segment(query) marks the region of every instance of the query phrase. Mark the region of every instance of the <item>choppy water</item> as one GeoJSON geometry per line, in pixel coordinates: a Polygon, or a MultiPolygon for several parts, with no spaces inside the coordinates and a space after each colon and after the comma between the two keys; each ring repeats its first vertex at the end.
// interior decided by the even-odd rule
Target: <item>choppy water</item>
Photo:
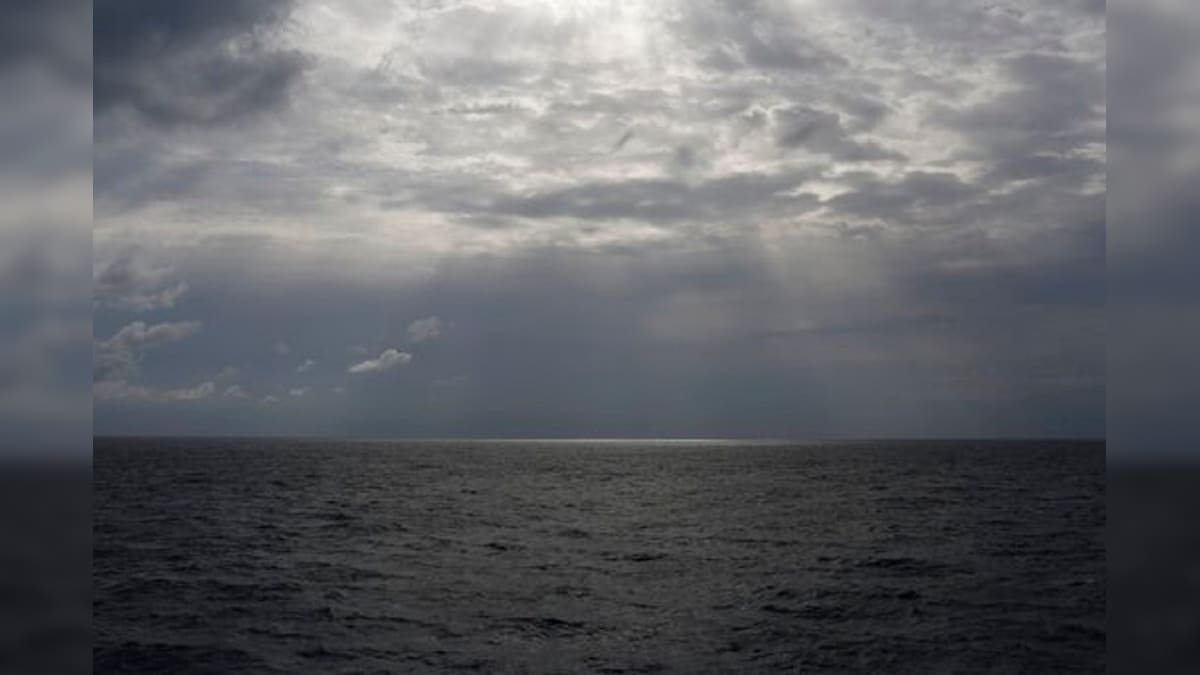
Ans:
{"type": "Polygon", "coordinates": [[[98,439],[94,459],[94,663],[96,672],[399,672],[465,670],[488,672],[1102,672],[1105,658],[1104,444],[1027,442],[796,444],[605,442],[381,442],[98,439]]]}

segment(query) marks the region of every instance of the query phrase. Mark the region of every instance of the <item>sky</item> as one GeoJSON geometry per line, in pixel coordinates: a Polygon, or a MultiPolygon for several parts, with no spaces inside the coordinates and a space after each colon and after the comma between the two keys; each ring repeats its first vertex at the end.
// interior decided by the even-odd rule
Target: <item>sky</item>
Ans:
{"type": "Polygon", "coordinates": [[[15,456],[24,460],[48,452],[60,459],[65,453],[74,458],[90,456],[92,335],[91,286],[92,152],[90,4],[75,0],[46,0],[42,2],[0,3],[0,130],[0,416],[0,468],[15,456]]]}
{"type": "Polygon", "coordinates": [[[1107,302],[1110,320],[1107,338],[1108,430],[1110,456],[1126,459],[1163,456],[1200,458],[1200,429],[1194,412],[1200,407],[1200,362],[1196,357],[1196,345],[1200,344],[1200,267],[1194,259],[1200,240],[1200,108],[1200,7],[1186,0],[1115,0],[1109,5],[1111,106],[1108,127],[1113,190],[1109,193],[1108,210],[1107,302]]]}
{"type": "Polygon", "coordinates": [[[1106,23],[1103,1],[797,0],[778,1],[435,0],[322,2],[99,0],[94,5],[93,397],[95,433],[401,436],[636,437],[1102,436],[1105,430],[1106,23]]]}

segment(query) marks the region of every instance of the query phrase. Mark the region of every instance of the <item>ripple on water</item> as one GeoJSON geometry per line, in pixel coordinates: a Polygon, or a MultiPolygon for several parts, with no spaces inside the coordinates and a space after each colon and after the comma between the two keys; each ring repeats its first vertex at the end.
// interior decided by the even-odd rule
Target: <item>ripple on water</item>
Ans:
{"type": "Polygon", "coordinates": [[[694,446],[654,444],[390,443],[242,441],[223,449],[220,441],[98,439],[94,453],[95,672],[292,673],[472,670],[480,672],[1101,672],[1105,659],[1104,444],[1023,443],[694,446]]]}

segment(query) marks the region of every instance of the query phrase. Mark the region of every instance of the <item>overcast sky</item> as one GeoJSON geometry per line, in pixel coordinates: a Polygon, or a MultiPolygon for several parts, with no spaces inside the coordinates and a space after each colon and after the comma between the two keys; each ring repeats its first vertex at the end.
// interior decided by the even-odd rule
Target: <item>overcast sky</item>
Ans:
{"type": "Polygon", "coordinates": [[[1105,3],[936,0],[652,1],[621,0],[309,1],[97,0],[95,5],[94,384],[96,433],[265,433],[382,436],[1090,436],[1104,433],[1105,3]]]}

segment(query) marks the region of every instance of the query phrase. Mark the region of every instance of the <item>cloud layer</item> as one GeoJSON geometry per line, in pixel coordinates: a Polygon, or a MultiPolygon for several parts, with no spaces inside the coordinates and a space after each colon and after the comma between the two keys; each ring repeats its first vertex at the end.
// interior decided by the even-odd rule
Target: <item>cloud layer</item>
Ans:
{"type": "MultiPolygon", "coordinates": [[[[862,433],[1091,434],[1103,431],[1102,287],[1106,184],[1105,21],[1102,3],[778,1],[337,3],[299,0],[276,3],[97,4],[96,231],[98,325],[116,333],[122,311],[163,312],[205,322],[206,341],[186,342],[187,355],[151,374],[165,382],[202,382],[229,363],[243,371],[242,390],[275,403],[250,415],[227,396],[206,413],[229,428],[395,433],[856,435],[862,433]],[[405,378],[347,378],[406,365],[405,378]],[[347,369],[305,367],[306,362],[351,364],[347,369]]],[[[203,427],[200,416],[150,419],[129,409],[98,418],[98,427],[203,427]]]]}

